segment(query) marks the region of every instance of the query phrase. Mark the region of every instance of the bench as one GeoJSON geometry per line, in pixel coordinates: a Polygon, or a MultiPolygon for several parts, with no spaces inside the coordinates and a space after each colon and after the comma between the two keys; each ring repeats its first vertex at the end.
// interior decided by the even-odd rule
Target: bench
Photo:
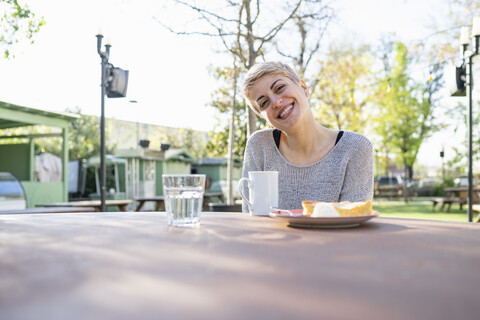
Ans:
{"type": "Polygon", "coordinates": [[[441,204],[440,211],[444,211],[443,210],[446,205],[446,212],[450,212],[451,206],[452,204],[457,203],[460,205],[460,209],[461,211],[463,209],[463,205],[467,203],[465,198],[455,197],[435,197],[430,199],[431,202],[432,200],[432,210],[435,211],[435,208],[437,204],[441,204]]]}
{"type": "Polygon", "coordinates": [[[386,185],[388,186],[380,186],[376,188],[375,192],[375,196],[378,197],[397,198],[401,197],[403,192],[403,190],[401,186],[390,186],[386,185]]]}

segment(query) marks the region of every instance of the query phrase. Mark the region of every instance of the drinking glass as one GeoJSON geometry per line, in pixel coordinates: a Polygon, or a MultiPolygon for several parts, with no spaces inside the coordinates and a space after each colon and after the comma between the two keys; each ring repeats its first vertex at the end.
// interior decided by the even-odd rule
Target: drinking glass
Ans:
{"type": "Polygon", "coordinates": [[[200,225],[200,213],[202,209],[205,180],[205,174],[188,174],[184,175],[162,174],[165,206],[167,215],[168,225],[180,227],[194,227],[200,225]]]}

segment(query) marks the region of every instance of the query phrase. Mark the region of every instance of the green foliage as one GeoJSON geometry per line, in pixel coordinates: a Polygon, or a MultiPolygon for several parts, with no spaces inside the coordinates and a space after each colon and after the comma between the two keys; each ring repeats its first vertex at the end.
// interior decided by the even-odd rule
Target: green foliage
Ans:
{"type": "MultiPolygon", "coordinates": [[[[477,108],[472,110],[473,117],[472,118],[472,158],[475,162],[480,160],[480,131],[475,128],[480,128],[480,113],[476,110],[480,110],[480,101],[477,101],[477,108]]],[[[458,144],[458,146],[453,148],[455,155],[448,163],[449,167],[457,167],[463,170],[468,166],[467,159],[468,161],[468,134],[466,131],[465,139],[463,142],[458,144]]],[[[467,107],[462,104],[458,104],[455,113],[459,115],[464,119],[460,122],[462,126],[467,127],[467,107]]]]}
{"type": "Polygon", "coordinates": [[[367,114],[365,111],[367,104],[372,99],[371,86],[372,75],[371,68],[373,62],[368,47],[364,46],[356,48],[349,45],[342,45],[342,46],[330,49],[329,53],[323,60],[319,61],[320,65],[312,91],[312,103],[315,107],[314,113],[317,120],[325,126],[340,129],[345,129],[362,133],[367,123],[367,114]]]}
{"type": "Polygon", "coordinates": [[[0,0],[0,10],[4,14],[0,16],[0,47],[4,54],[4,58],[9,58],[13,56],[10,51],[11,47],[19,43],[22,36],[27,39],[33,44],[33,37],[46,22],[43,18],[37,18],[34,13],[30,10],[26,4],[24,5],[19,4],[17,0],[0,0]]]}
{"type": "Polygon", "coordinates": [[[198,133],[191,129],[181,128],[165,128],[165,130],[158,130],[150,134],[151,143],[156,143],[159,145],[162,143],[169,143],[171,148],[179,148],[184,149],[190,153],[194,157],[204,157],[208,154],[205,148],[207,138],[206,135],[198,133]]]}
{"type": "MultiPolygon", "coordinates": [[[[34,126],[30,126],[11,128],[4,129],[0,130],[0,136],[23,136],[43,134],[49,134],[58,135],[58,137],[54,136],[46,137],[34,137],[34,146],[37,153],[44,153],[48,152],[61,157],[61,148],[62,144],[61,131],[56,128],[40,125],[36,125],[34,126]]],[[[25,137],[19,137],[15,138],[0,139],[0,144],[14,144],[27,143],[33,138],[25,137]]]]}
{"type": "MultiPolygon", "coordinates": [[[[80,118],[72,122],[71,125],[68,144],[70,160],[86,159],[94,155],[100,154],[100,122],[99,118],[94,116],[82,115],[79,108],[67,109],[66,111],[71,113],[78,114],[80,118]]],[[[107,127],[105,131],[106,151],[107,154],[112,153],[115,148],[107,144],[109,132],[107,127]]]]}
{"type": "MultiPolygon", "coordinates": [[[[215,68],[211,70],[212,76],[219,81],[220,85],[216,91],[212,93],[212,99],[210,106],[217,109],[221,115],[218,121],[218,124],[214,130],[209,133],[211,140],[207,143],[206,150],[209,157],[227,157],[228,153],[229,123],[231,116],[231,109],[233,102],[233,95],[234,72],[233,68],[227,67],[225,68],[215,68]]],[[[234,158],[244,159],[243,158],[247,137],[247,116],[246,109],[248,108],[243,98],[239,95],[240,89],[237,87],[237,98],[235,104],[235,115],[234,119],[235,125],[233,153],[234,158]]],[[[257,127],[261,128],[265,126],[265,120],[259,118],[257,121],[257,127]]],[[[238,74],[243,70],[237,70],[238,74]]]]}
{"type": "Polygon", "coordinates": [[[407,48],[404,44],[398,42],[394,44],[394,55],[392,66],[386,70],[384,79],[378,83],[377,107],[374,113],[376,115],[373,119],[373,128],[375,133],[381,137],[383,146],[398,156],[404,164],[411,168],[415,161],[420,147],[424,139],[440,128],[433,123],[433,111],[435,107],[432,103],[432,87],[424,86],[417,83],[410,77],[408,68],[411,60],[410,59],[407,48]]]}

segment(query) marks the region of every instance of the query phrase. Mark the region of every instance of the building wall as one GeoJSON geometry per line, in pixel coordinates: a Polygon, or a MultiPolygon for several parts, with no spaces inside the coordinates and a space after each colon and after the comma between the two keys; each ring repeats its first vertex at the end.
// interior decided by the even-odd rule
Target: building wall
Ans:
{"type": "Polygon", "coordinates": [[[23,181],[27,181],[31,180],[30,173],[30,163],[31,159],[30,150],[30,144],[9,144],[7,145],[0,145],[0,171],[10,172],[16,176],[18,180],[23,181]]]}

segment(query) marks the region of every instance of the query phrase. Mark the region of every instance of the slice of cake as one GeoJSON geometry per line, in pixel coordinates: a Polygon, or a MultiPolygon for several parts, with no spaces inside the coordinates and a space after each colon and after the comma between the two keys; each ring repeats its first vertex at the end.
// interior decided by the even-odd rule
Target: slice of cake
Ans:
{"type": "Polygon", "coordinates": [[[308,201],[302,201],[303,210],[303,214],[307,216],[316,217],[324,217],[347,216],[351,216],[372,215],[372,205],[371,201],[361,202],[352,202],[348,201],[340,202],[330,202],[308,201]]]}
{"type": "Polygon", "coordinates": [[[336,204],[335,207],[340,216],[354,216],[371,215],[373,214],[372,209],[372,203],[371,201],[361,202],[351,202],[345,201],[347,202],[341,202],[336,204]]]}

